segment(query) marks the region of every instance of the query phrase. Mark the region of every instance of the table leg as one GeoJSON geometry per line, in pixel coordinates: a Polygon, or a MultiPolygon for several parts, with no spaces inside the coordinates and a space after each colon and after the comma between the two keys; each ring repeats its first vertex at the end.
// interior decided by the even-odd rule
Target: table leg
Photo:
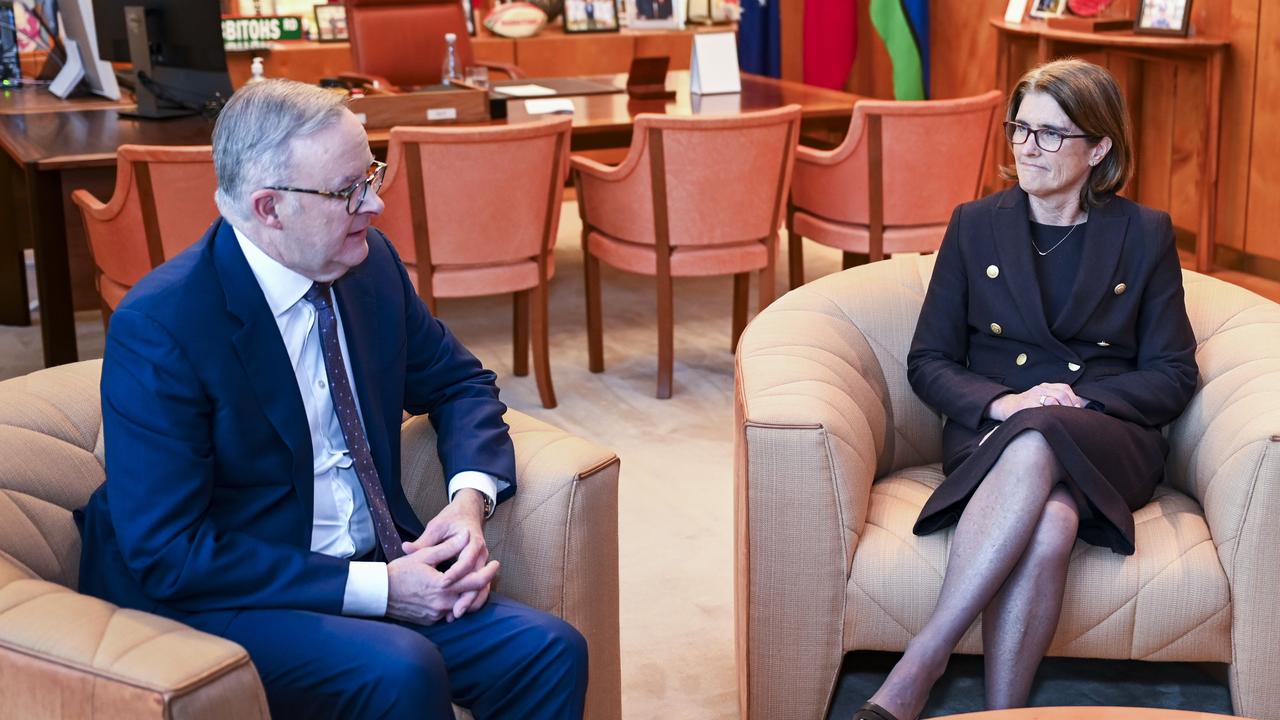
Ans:
{"type": "Polygon", "coordinates": [[[24,239],[31,236],[25,224],[27,218],[19,213],[15,198],[24,179],[21,169],[7,154],[0,154],[0,218],[4,218],[9,227],[0,228],[0,325],[30,326],[31,322],[28,300],[28,288],[24,256],[24,239]]]}
{"type": "Polygon", "coordinates": [[[51,366],[73,362],[78,360],[68,252],[65,236],[63,206],[59,173],[55,171],[40,171],[33,166],[28,166],[25,171],[29,198],[27,212],[35,255],[35,265],[45,366],[51,366]]]}

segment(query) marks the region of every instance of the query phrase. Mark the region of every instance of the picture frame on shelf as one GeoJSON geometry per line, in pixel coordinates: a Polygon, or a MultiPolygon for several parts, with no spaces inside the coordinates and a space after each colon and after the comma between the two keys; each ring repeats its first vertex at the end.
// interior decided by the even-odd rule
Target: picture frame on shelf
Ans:
{"type": "Polygon", "coordinates": [[[460,0],[461,5],[465,16],[468,33],[471,37],[475,37],[477,33],[476,20],[476,15],[473,6],[472,0],[460,0]]]}
{"type": "Polygon", "coordinates": [[[618,32],[620,28],[617,0],[564,0],[564,31],[568,33],[618,32]]]}
{"type": "Polygon", "coordinates": [[[1021,23],[1026,17],[1028,5],[1028,0],[1009,0],[1005,10],[1004,21],[1007,23],[1021,23]]]}
{"type": "Polygon", "coordinates": [[[316,39],[322,42],[344,42],[349,40],[349,33],[347,24],[345,4],[315,4],[314,13],[316,25],[316,39]]]}
{"type": "Polygon", "coordinates": [[[637,29],[679,29],[683,27],[686,15],[685,0],[628,0],[629,8],[629,27],[637,29]]]}
{"type": "Polygon", "coordinates": [[[1029,12],[1030,17],[1037,18],[1044,18],[1061,16],[1066,12],[1067,4],[1067,0],[1031,0],[1029,12]]]}
{"type": "Polygon", "coordinates": [[[1136,20],[1134,24],[1134,32],[1139,33],[1178,36],[1186,37],[1189,32],[1192,0],[1139,0],[1136,20]]]}
{"type": "Polygon", "coordinates": [[[741,7],[738,0],[684,0],[687,6],[686,17],[689,24],[707,25],[734,23],[740,18],[741,7]]]}

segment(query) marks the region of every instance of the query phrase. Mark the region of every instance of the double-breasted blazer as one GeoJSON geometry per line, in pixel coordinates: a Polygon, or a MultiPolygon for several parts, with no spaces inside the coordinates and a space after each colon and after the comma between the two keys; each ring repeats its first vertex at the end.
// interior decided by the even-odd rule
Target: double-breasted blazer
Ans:
{"type": "MultiPolygon", "coordinates": [[[[1164,448],[1158,429],[1179,416],[1198,385],[1194,338],[1185,308],[1181,273],[1170,216],[1114,195],[1090,210],[1080,265],[1066,305],[1056,318],[1047,318],[1033,260],[1029,198],[1019,186],[956,207],[943,240],[908,356],[908,380],[920,398],[947,417],[943,438],[944,467],[949,476],[926,506],[920,519],[965,500],[995,458],[984,458],[975,476],[953,484],[952,477],[998,424],[984,414],[992,401],[1007,393],[1020,393],[1042,382],[1069,384],[1089,408],[1041,408],[1015,413],[1019,427],[1036,427],[1039,418],[1066,419],[1065,433],[1085,447],[1073,461],[1087,461],[1091,468],[1072,467],[1060,453],[1070,475],[1100,474],[1084,483],[1104,482],[1116,488],[1129,512],[1147,501],[1162,468],[1164,448]],[[1120,464],[1120,472],[1144,478],[1118,478],[1100,466],[1108,461],[1097,450],[1104,447],[1114,457],[1133,456],[1138,466],[1120,464]],[[1119,432],[1096,413],[1122,422],[1129,430],[1119,432]]],[[[1085,497],[1109,517],[1121,511],[1109,498],[1098,498],[1085,487],[1085,497]]],[[[995,433],[988,456],[996,454],[1012,433],[995,433]]]]}

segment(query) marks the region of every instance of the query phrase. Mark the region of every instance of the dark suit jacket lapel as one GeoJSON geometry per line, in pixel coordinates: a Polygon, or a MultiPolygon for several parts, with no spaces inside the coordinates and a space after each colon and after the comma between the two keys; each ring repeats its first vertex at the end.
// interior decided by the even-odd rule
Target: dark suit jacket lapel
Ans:
{"type": "Polygon", "coordinates": [[[382,386],[377,375],[382,364],[379,360],[378,323],[375,294],[362,267],[358,265],[336,281],[334,289],[346,339],[353,379],[363,418],[365,431],[380,477],[387,477],[389,455],[385,452],[388,446],[382,421],[382,400],[380,393],[382,386]]]}
{"type": "MultiPolygon", "coordinates": [[[[309,428],[297,381],[277,325],[260,287],[240,248],[230,223],[219,219],[213,242],[215,262],[226,296],[227,311],[241,322],[241,327],[233,336],[232,341],[254,390],[266,414],[293,456],[292,478],[303,507],[312,508],[314,492],[313,457],[309,428]]],[[[311,527],[307,526],[306,543],[309,547],[311,527]]]]}
{"type": "Polygon", "coordinates": [[[1091,210],[1086,232],[1080,268],[1066,306],[1054,321],[1051,330],[1056,337],[1071,338],[1081,329],[1104,296],[1110,289],[1110,284],[1122,252],[1129,218],[1120,211],[1120,203],[1108,202],[1091,210]]]}
{"type": "Polygon", "coordinates": [[[1008,285],[1018,310],[1036,343],[1064,359],[1074,359],[1075,355],[1051,333],[1043,306],[1040,289],[1032,257],[1031,233],[1028,200],[1026,193],[1016,186],[1004,192],[993,212],[993,230],[997,254],[1002,270],[1000,276],[1008,285]]]}

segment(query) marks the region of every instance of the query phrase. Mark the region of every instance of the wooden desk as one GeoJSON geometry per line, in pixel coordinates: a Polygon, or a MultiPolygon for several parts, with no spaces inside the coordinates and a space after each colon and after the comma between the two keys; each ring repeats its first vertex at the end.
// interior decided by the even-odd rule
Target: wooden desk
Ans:
{"type": "MultiPolygon", "coordinates": [[[[12,218],[20,232],[0,234],[0,324],[29,324],[21,237],[29,236],[36,255],[37,291],[41,307],[42,336],[46,366],[77,360],[71,256],[88,256],[84,248],[68,246],[76,240],[65,233],[67,215],[75,211],[68,199],[71,190],[91,179],[96,188],[111,188],[117,147],[122,144],[192,145],[209,143],[213,124],[197,117],[150,121],[120,117],[118,109],[0,115],[0,198],[22,197],[2,217],[12,218]]],[[[844,132],[856,97],[844,93],[745,74],[741,95],[690,98],[688,72],[670,73],[667,86],[678,93],[673,101],[629,103],[625,94],[573,98],[576,111],[570,147],[574,151],[627,147],[635,114],[649,112],[685,115],[760,110],[796,103],[803,107],[802,133],[828,135],[844,132]]],[[[370,145],[379,153],[387,146],[389,130],[370,130],[370,145]]],[[[522,101],[511,101],[509,123],[529,120],[522,101]]],[[[626,76],[610,75],[591,78],[623,83],[626,76]]]]}
{"type": "MultiPolygon", "coordinates": [[[[1021,41],[1037,42],[1037,58],[1040,63],[1081,52],[1098,51],[1153,63],[1198,63],[1203,65],[1207,78],[1204,107],[1206,132],[1203,138],[1201,158],[1200,216],[1196,240],[1195,270],[1204,273],[1211,272],[1214,243],[1213,233],[1216,212],[1223,74],[1223,67],[1229,43],[1223,39],[1203,37],[1177,37],[1135,34],[1131,31],[1095,33],[1051,29],[1042,23],[1026,22],[1019,24],[1005,23],[1002,18],[991,18],[990,23],[998,32],[996,86],[1008,92],[1025,69],[1013,68],[1010,58],[1011,44],[1021,41]]],[[[1131,109],[1141,109],[1140,98],[1130,97],[1131,109]]],[[[1142,130],[1135,122],[1135,132],[1142,130]]]]}

